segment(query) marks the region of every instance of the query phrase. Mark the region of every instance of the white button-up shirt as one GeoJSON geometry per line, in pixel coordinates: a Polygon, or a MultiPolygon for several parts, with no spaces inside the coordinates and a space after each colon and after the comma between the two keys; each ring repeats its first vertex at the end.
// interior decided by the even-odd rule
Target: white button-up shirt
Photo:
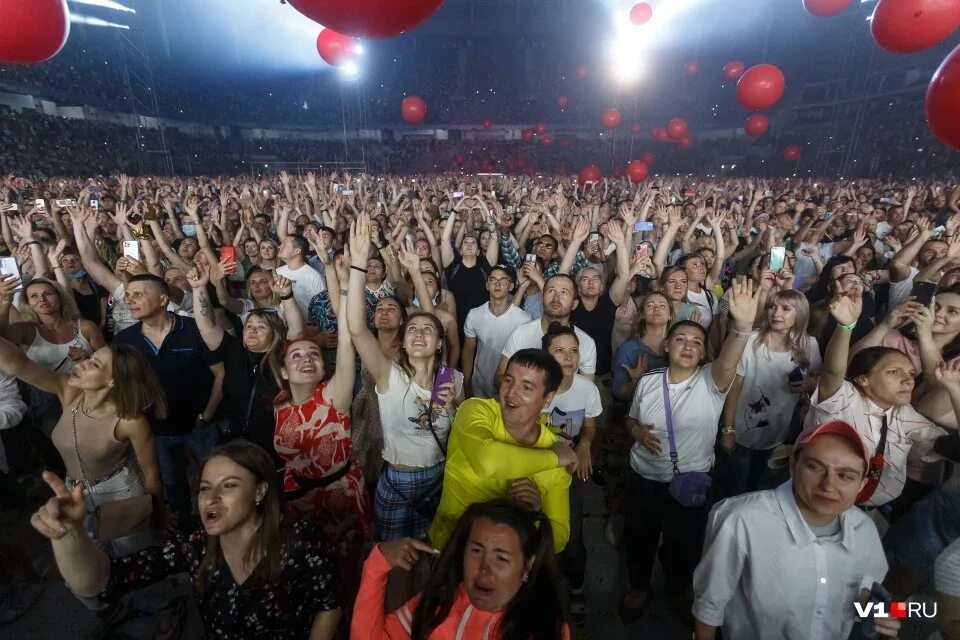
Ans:
{"type": "Polygon", "coordinates": [[[873,522],[860,510],[852,508],[840,515],[840,532],[833,536],[817,537],[802,518],[793,491],[792,480],[775,489],[751,493],[719,502],[710,512],[703,555],[694,575],[694,616],[705,624],[722,628],[724,637],[739,640],[846,640],[855,620],[854,602],[858,600],[861,588],[869,588],[886,575],[887,565],[877,530],[873,522]]]}
{"type": "Polygon", "coordinates": [[[811,407],[805,421],[806,427],[834,420],[842,420],[853,426],[861,437],[868,453],[873,456],[878,446],[884,415],[887,419],[888,429],[883,469],[877,488],[866,504],[873,506],[880,506],[898,497],[902,492],[907,476],[907,458],[911,450],[925,462],[940,460],[940,456],[932,451],[933,441],[948,433],[920,414],[910,405],[893,406],[885,411],[864,395],[850,381],[844,381],[838,391],[827,400],[820,401],[818,388],[811,400],[811,407]]]}

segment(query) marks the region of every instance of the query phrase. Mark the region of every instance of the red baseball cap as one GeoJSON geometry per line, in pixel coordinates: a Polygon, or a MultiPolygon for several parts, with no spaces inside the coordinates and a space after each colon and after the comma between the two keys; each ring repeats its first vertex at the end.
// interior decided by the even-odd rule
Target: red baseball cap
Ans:
{"type": "Polygon", "coordinates": [[[846,422],[842,421],[832,421],[809,427],[802,432],[795,442],[797,446],[809,443],[814,438],[820,435],[829,434],[837,435],[846,439],[853,444],[856,450],[869,465],[870,455],[860,435],[853,426],[846,422]]]}

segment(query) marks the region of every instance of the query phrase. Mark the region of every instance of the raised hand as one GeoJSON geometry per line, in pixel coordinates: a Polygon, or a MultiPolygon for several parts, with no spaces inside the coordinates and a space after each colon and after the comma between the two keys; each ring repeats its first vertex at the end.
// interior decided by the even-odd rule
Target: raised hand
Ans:
{"type": "Polygon", "coordinates": [[[860,295],[855,290],[849,294],[841,294],[833,298],[829,305],[830,313],[839,324],[847,325],[855,323],[859,317],[862,309],[862,300],[860,295]]]}
{"type": "Polygon", "coordinates": [[[576,224],[573,230],[572,243],[578,245],[582,244],[588,236],[590,232],[590,222],[585,218],[581,218],[576,224]]]}
{"type": "Polygon", "coordinates": [[[401,265],[409,273],[419,270],[419,257],[412,243],[408,239],[404,239],[398,248],[398,258],[401,265]]]}
{"type": "Polygon", "coordinates": [[[643,375],[647,371],[649,366],[648,359],[645,355],[640,355],[638,358],[637,363],[633,368],[625,364],[620,365],[627,371],[632,383],[636,383],[643,375]]]}
{"type": "Polygon", "coordinates": [[[194,267],[189,271],[187,279],[192,289],[199,289],[206,286],[210,280],[210,271],[206,265],[198,262],[194,264],[194,267]]]}
{"type": "Polygon", "coordinates": [[[277,296],[282,298],[291,296],[293,292],[293,282],[275,273],[273,278],[270,282],[270,288],[277,296]]]}
{"type": "Polygon", "coordinates": [[[51,471],[43,471],[43,478],[53,492],[54,496],[41,506],[31,518],[31,524],[39,533],[52,540],[58,540],[74,530],[82,529],[83,520],[86,514],[86,506],[83,497],[82,485],[78,484],[71,489],[67,488],[63,480],[51,471]]]}
{"type": "Polygon", "coordinates": [[[950,390],[960,392],[960,360],[955,359],[948,363],[942,361],[938,363],[936,371],[936,376],[939,383],[950,390]]]}
{"type": "Polygon", "coordinates": [[[50,248],[47,252],[47,256],[50,263],[51,267],[55,267],[60,264],[60,260],[67,245],[66,239],[60,239],[57,243],[55,247],[50,248]]]}
{"type": "Polygon", "coordinates": [[[368,213],[361,213],[356,220],[350,222],[349,244],[352,266],[357,266],[362,269],[366,268],[367,262],[369,255],[371,242],[370,237],[370,218],[368,213]]]}
{"type": "Polygon", "coordinates": [[[609,240],[618,245],[625,243],[625,225],[622,225],[616,221],[610,221],[607,225],[607,230],[606,234],[609,240]]]}
{"type": "Polygon", "coordinates": [[[20,238],[21,242],[33,240],[33,231],[32,224],[26,216],[22,215],[9,216],[9,224],[12,231],[20,238]]]}
{"type": "Polygon", "coordinates": [[[21,287],[21,280],[16,274],[6,274],[1,276],[0,277],[0,299],[8,302],[13,300],[16,290],[21,287]]]}
{"type": "Polygon", "coordinates": [[[738,278],[731,284],[731,294],[729,304],[729,315],[744,329],[752,325],[758,307],[759,287],[755,288],[751,279],[738,278]]]}

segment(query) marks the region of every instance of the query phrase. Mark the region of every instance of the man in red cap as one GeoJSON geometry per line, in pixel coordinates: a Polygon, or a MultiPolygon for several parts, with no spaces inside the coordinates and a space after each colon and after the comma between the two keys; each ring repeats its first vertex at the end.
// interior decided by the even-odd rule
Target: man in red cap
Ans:
{"type": "MultiPolygon", "coordinates": [[[[857,495],[866,483],[869,454],[855,429],[846,422],[832,421],[808,429],[798,438],[790,460],[791,479],[776,489],[746,494],[717,503],[710,513],[702,559],[694,575],[695,640],[712,640],[721,626],[725,637],[740,640],[839,640],[847,638],[855,621],[854,601],[865,600],[874,581],[881,582],[888,568],[876,526],[863,512],[854,507],[857,495]]],[[[900,625],[896,619],[877,619],[873,620],[879,637],[895,638],[900,625]]]]}

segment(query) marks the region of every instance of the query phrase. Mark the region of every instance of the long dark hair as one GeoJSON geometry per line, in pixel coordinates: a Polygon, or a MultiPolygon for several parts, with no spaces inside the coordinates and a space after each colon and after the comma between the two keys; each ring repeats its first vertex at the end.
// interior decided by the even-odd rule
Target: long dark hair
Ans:
{"type": "Polygon", "coordinates": [[[470,505],[461,517],[428,579],[413,617],[411,640],[425,640],[449,615],[458,590],[463,582],[463,560],[470,533],[475,522],[480,519],[509,526],[519,537],[525,564],[534,558],[526,580],[504,611],[499,626],[499,639],[504,640],[555,640],[563,636],[566,616],[558,589],[559,577],[554,554],[552,528],[548,519],[542,513],[532,513],[505,499],[499,499],[470,505]]]}

